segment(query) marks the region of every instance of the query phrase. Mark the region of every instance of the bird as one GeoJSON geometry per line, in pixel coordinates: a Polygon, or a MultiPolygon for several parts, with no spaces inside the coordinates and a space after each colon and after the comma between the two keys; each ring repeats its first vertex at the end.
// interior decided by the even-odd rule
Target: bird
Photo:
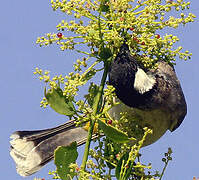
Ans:
{"type": "MultiPolygon", "coordinates": [[[[133,122],[134,118],[139,120],[135,122],[141,127],[147,127],[153,130],[153,134],[147,136],[143,146],[149,145],[155,142],[168,130],[172,132],[178,128],[184,119],[187,113],[187,106],[185,98],[179,81],[175,72],[174,66],[172,64],[160,59],[156,64],[157,67],[145,68],[141,62],[137,60],[136,56],[132,56],[130,52],[129,47],[126,43],[123,43],[118,54],[110,66],[109,73],[109,84],[115,88],[116,97],[117,95],[116,101],[123,102],[118,105],[113,107],[109,112],[110,115],[116,119],[118,119],[121,117],[120,112],[127,112],[128,116],[128,122],[133,122]]],[[[133,132],[131,132],[131,128],[129,128],[129,136],[133,135],[133,132]]]]}
{"type": "MultiPolygon", "coordinates": [[[[153,130],[153,133],[146,137],[143,146],[145,146],[155,143],[168,129],[172,132],[180,126],[186,115],[187,111],[187,107],[184,95],[179,81],[176,75],[173,65],[160,59],[156,64],[157,68],[146,68],[131,53],[128,45],[124,42],[121,46],[118,53],[111,63],[108,72],[108,83],[114,87],[116,96],[114,100],[117,104],[110,109],[108,113],[110,117],[116,120],[120,119],[122,111],[127,113],[129,123],[125,129],[129,129],[128,136],[135,136],[135,125],[132,123],[137,119],[136,123],[142,128],[147,127],[153,130]]],[[[30,131],[17,131],[12,134],[10,143],[11,145],[10,155],[15,161],[18,174],[22,176],[28,176],[38,171],[46,164],[53,159],[55,149],[59,146],[67,146],[76,141],[79,146],[86,142],[88,132],[85,128],[76,126],[75,120],[70,120],[67,122],[54,128],[30,131]]],[[[97,137],[94,133],[93,140],[97,137]]]]}

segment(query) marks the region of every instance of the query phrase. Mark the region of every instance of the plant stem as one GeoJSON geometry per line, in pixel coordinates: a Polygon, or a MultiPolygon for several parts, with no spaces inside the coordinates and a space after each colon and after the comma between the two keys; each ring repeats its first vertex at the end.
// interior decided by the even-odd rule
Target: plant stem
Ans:
{"type": "MultiPolygon", "coordinates": [[[[95,98],[95,100],[93,106],[93,113],[94,117],[96,115],[98,111],[98,107],[102,97],[103,91],[107,76],[108,72],[108,59],[107,62],[104,63],[104,68],[105,66],[104,70],[100,85],[98,92],[95,98]]],[[[90,124],[88,131],[87,141],[86,142],[84,154],[81,167],[83,171],[84,169],[85,171],[86,165],[86,164],[88,157],[90,145],[92,137],[92,135],[94,127],[96,120],[97,119],[91,119],[90,124]]]]}
{"type": "Polygon", "coordinates": [[[165,163],[165,165],[162,172],[160,176],[160,179],[158,180],[161,180],[167,167],[169,161],[168,159],[165,163]]]}

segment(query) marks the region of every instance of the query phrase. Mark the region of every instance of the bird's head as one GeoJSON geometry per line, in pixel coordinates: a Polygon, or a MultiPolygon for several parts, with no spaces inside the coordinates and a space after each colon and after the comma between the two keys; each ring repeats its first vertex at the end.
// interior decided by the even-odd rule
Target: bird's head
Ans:
{"type": "Polygon", "coordinates": [[[125,104],[131,107],[135,107],[139,106],[140,103],[144,103],[142,101],[144,97],[143,94],[150,93],[150,92],[155,84],[156,83],[155,78],[152,74],[145,72],[145,70],[141,67],[137,61],[136,57],[131,55],[128,45],[125,42],[121,47],[119,52],[116,57],[113,61],[110,67],[109,72],[109,83],[114,86],[117,97],[125,104]]]}

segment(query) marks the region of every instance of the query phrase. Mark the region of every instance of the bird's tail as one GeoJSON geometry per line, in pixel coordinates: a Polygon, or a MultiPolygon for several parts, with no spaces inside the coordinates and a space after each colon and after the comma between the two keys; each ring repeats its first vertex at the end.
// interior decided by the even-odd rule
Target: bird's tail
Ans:
{"type": "Polygon", "coordinates": [[[78,145],[85,143],[87,136],[87,132],[84,128],[80,127],[76,127],[74,121],[69,121],[69,122],[54,128],[42,130],[30,131],[17,131],[12,134],[10,143],[11,145],[11,149],[10,154],[14,160],[16,164],[17,172],[22,176],[28,176],[36,172],[52,159],[53,159],[54,151],[58,146],[66,146],[75,141],[76,141],[78,145]]]}

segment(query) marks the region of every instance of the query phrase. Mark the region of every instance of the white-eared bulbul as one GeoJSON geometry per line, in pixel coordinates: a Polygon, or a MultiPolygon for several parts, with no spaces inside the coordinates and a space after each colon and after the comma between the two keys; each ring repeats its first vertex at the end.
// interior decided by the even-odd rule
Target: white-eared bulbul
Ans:
{"type": "MultiPolygon", "coordinates": [[[[156,141],[168,130],[173,131],[180,126],[187,112],[187,108],[184,96],[178,79],[175,72],[174,67],[166,62],[161,60],[157,62],[157,68],[152,68],[148,69],[144,68],[142,64],[136,61],[136,57],[131,55],[128,45],[124,43],[121,47],[119,52],[111,64],[109,71],[109,83],[115,88],[115,92],[117,97],[116,101],[122,102],[112,108],[109,113],[113,119],[119,119],[121,116],[121,112],[127,112],[129,122],[133,121],[137,118],[137,122],[140,127],[148,127],[153,130],[153,134],[149,135],[144,142],[144,146],[151,144],[156,141]]],[[[32,131],[17,131],[11,135],[11,149],[10,153],[16,164],[17,172],[22,176],[27,176],[33,174],[51,160],[53,159],[54,151],[58,146],[66,146],[75,141],[80,145],[84,143],[87,137],[87,132],[84,128],[75,126],[75,122],[71,120],[60,126],[51,129],[32,131]]],[[[129,136],[134,136],[133,131],[131,135],[131,129],[136,128],[132,126],[127,127],[129,128],[129,136]]]]}

